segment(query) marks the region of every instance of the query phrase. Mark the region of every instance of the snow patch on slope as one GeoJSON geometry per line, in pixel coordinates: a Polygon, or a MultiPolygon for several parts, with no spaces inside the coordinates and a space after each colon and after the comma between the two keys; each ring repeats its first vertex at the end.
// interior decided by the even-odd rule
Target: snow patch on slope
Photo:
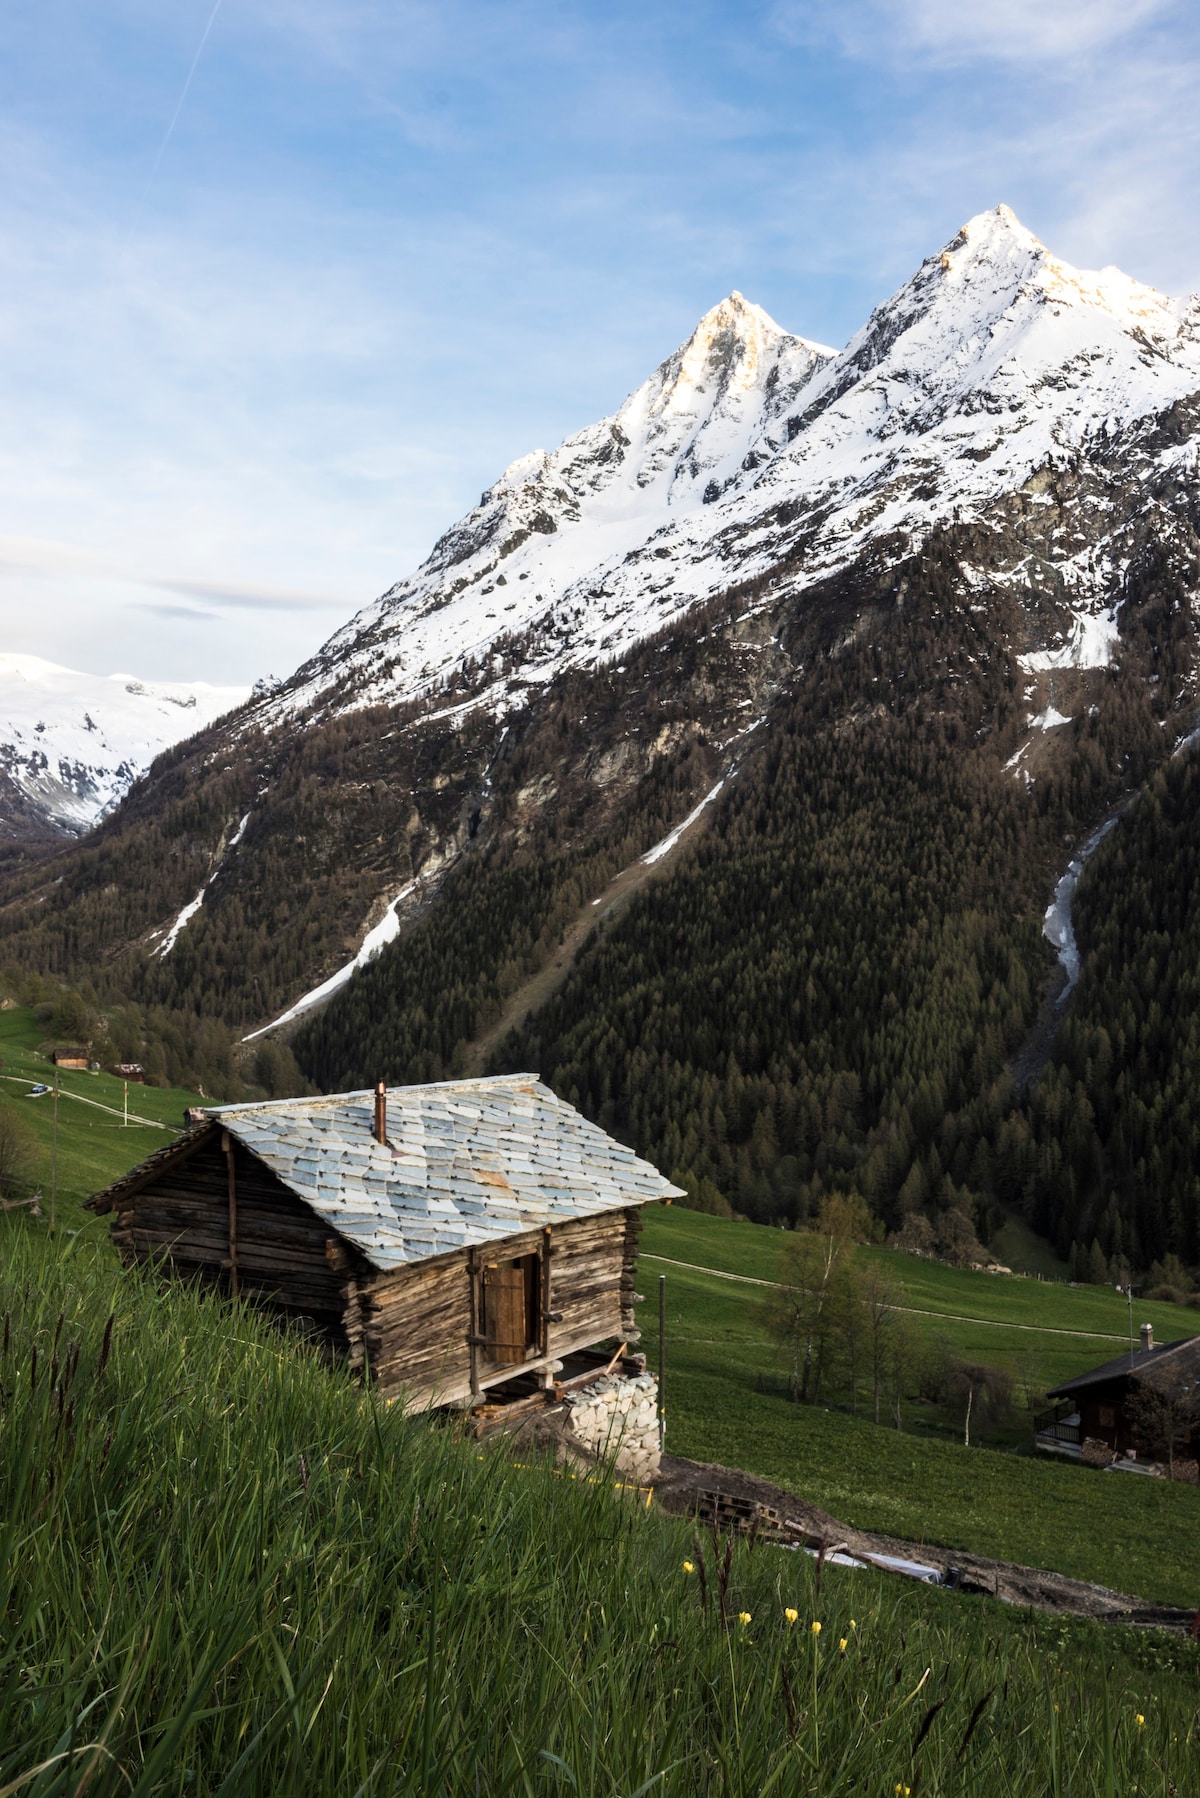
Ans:
{"type": "Polygon", "coordinates": [[[398,906],[417,889],[420,878],[408,882],[389,903],[379,923],[367,931],[356,955],[323,982],[306,993],[276,1019],[243,1038],[242,1042],[250,1042],[320,1006],[349,981],[356,970],[365,966],[398,936],[400,928],[398,906]]]}
{"type": "MultiPolygon", "coordinates": [[[[173,949],[180,935],[200,909],[206,892],[224,863],[224,854],[215,868],[194,898],[183,907],[169,927],[163,941],[155,953],[161,958],[165,958],[173,949]]],[[[251,814],[247,813],[242,818],[226,849],[226,854],[242,840],[251,814]]]]}
{"type": "Polygon", "coordinates": [[[683,835],[717,797],[725,785],[725,777],[722,777],[683,820],[662,840],[640,858],[645,865],[653,865],[667,855],[675,846],[683,835]]]}
{"type": "Polygon", "coordinates": [[[1053,898],[1045,913],[1043,932],[1054,948],[1067,977],[1066,983],[1057,1001],[1058,1006],[1063,1006],[1078,982],[1081,963],[1073,925],[1072,902],[1084,866],[1120,818],[1120,812],[1106,820],[1091,834],[1056,885],[1053,898]]]}
{"type": "Polygon", "coordinates": [[[1027,673],[1048,672],[1058,669],[1091,669],[1107,667],[1111,662],[1119,637],[1116,609],[1096,613],[1077,612],[1065,642],[1061,646],[1020,656],[1017,660],[1027,673]]]}

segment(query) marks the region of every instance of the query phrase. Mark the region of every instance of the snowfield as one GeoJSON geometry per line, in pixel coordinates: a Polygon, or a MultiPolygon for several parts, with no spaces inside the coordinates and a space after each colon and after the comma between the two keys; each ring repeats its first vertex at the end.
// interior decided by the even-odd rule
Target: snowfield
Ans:
{"type": "Polygon", "coordinates": [[[66,832],[83,833],[110,811],[157,755],[243,703],[249,695],[248,687],[187,683],[144,682],[126,673],[105,677],[80,673],[30,655],[0,655],[0,765],[38,813],[66,832]]]}

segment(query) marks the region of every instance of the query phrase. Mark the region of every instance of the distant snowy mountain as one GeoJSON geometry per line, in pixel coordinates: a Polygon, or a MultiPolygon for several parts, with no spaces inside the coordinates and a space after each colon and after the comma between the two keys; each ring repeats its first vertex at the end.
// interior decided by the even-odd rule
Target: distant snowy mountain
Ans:
{"type": "MultiPolygon", "coordinates": [[[[849,564],[874,542],[916,546],[937,523],[986,518],[998,500],[1194,394],[1200,379],[1200,297],[1176,302],[1112,269],[1086,274],[1055,258],[1004,206],[976,217],[874,314],[840,354],[788,334],[736,292],[705,316],[690,339],[608,419],[511,465],[471,512],[443,536],[421,568],[355,617],[278,694],[266,715],[280,720],[317,702],[335,711],[433,694],[455,674],[500,714],[565,668],[613,657],[730,585],[778,570],[786,548],[790,591],[796,594],[849,564]]],[[[1078,539],[1052,546],[1056,581],[1072,611],[1053,643],[1029,646],[1049,667],[1109,653],[1123,549],[1111,492],[1082,495],[1078,539]]],[[[1159,470],[1195,469],[1195,443],[1160,444],[1152,458],[1159,470]]]]}
{"type": "Polygon", "coordinates": [[[31,655],[0,655],[0,774],[7,777],[9,808],[19,805],[28,818],[69,836],[86,832],[119,802],[134,781],[163,750],[200,730],[249,698],[248,687],[217,687],[204,682],[183,683],[143,682],[126,673],[103,677],[74,671],[31,655]]]}

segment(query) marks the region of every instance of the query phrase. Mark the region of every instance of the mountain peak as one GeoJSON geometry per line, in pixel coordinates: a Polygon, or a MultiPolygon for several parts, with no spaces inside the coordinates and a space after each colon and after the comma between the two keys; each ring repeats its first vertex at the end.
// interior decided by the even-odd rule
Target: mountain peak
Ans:
{"type": "Polygon", "coordinates": [[[1021,221],[1011,207],[1002,202],[993,207],[972,216],[962,227],[955,242],[963,241],[976,246],[1006,242],[1018,244],[1024,249],[1035,251],[1045,248],[1040,241],[1021,221]]]}
{"type": "Polygon", "coordinates": [[[735,290],[704,314],[687,340],[662,367],[668,368],[678,360],[679,373],[695,379],[704,365],[715,363],[731,366],[735,363],[750,363],[745,373],[752,382],[755,370],[764,353],[788,335],[761,307],[746,301],[741,293],[735,290]]]}
{"type": "Polygon", "coordinates": [[[1033,300],[1108,313],[1124,329],[1149,330],[1174,335],[1179,308],[1166,296],[1112,266],[1096,271],[1079,269],[1051,252],[1019,219],[1009,206],[1001,204],[970,219],[936,259],[945,278],[964,288],[977,286],[981,277],[999,293],[998,282],[1012,287],[1012,299],[1023,291],[1033,300]]]}
{"type": "MultiPolygon", "coordinates": [[[[767,312],[735,289],[706,311],[686,340],[608,417],[510,465],[476,510],[446,532],[424,565],[343,629],[295,679],[295,692],[277,703],[294,707],[326,690],[335,667],[358,703],[430,691],[455,668],[493,669],[519,636],[526,664],[514,694],[550,670],[611,655],[737,581],[759,578],[786,551],[794,557],[793,583],[823,580],[878,540],[920,542],[938,520],[984,512],[998,497],[1020,491],[1033,472],[1105,434],[1153,417],[1194,392],[1200,373],[1200,304],[1179,306],[1113,269],[1084,274],[1054,256],[1006,204],[974,215],[885,302],[839,354],[784,331],[767,312]]],[[[487,674],[488,704],[506,705],[506,673],[487,674]]],[[[1090,567],[1074,573],[1082,589],[1108,594],[1090,567]]]]}
{"type": "Polygon", "coordinates": [[[944,276],[960,283],[973,281],[983,272],[992,280],[999,274],[1019,280],[1031,276],[1047,253],[1039,239],[1024,226],[1009,206],[1001,204],[973,216],[935,258],[930,258],[925,267],[936,265],[944,276]]]}

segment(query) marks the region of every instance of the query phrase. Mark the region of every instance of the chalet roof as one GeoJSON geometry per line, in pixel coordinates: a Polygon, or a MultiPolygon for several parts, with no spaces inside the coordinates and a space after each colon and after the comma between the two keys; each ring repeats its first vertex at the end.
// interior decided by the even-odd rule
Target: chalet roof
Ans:
{"type": "Polygon", "coordinates": [[[208,1108],[204,1114],[218,1122],[380,1269],[389,1269],[546,1225],[683,1195],[651,1166],[590,1122],[530,1074],[390,1088],[387,1093],[387,1146],[373,1136],[373,1092],[208,1108]]]}
{"type": "Polygon", "coordinates": [[[1049,1393],[1049,1397],[1069,1397],[1083,1392],[1091,1387],[1130,1377],[1141,1379],[1157,1371],[1167,1358],[1173,1367],[1184,1361],[1195,1360],[1200,1373],[1200,1336],[1192,1336],[1144,1349],[1137,1349],[1131,1354],[1127,1351],[1107,1363],[1063,1383],[1049,1393]],[[1194,1354],[1184,1357],[1179,1351],[1191,1348],[1194,1354]]]}

